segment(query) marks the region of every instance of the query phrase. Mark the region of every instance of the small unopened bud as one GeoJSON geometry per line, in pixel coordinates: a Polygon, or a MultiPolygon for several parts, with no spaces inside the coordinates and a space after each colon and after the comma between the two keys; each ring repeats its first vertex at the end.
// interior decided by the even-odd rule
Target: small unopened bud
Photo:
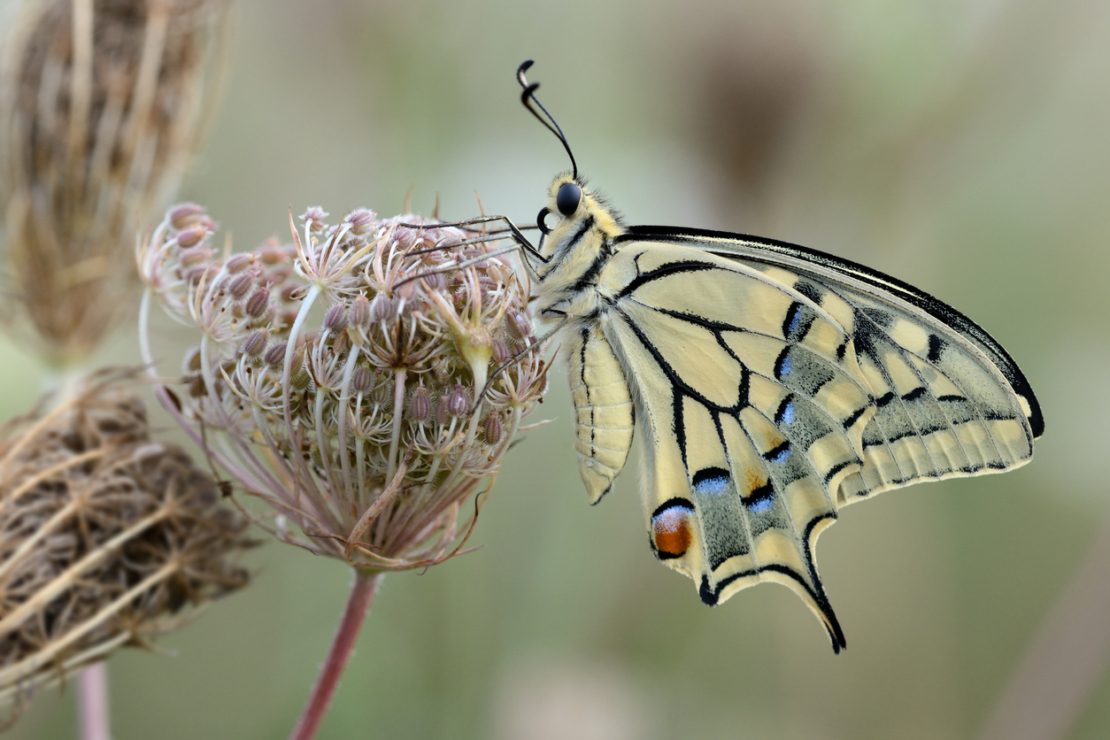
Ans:
{"type": "Polygon", "coordinates": [[[450,415],[448,411],[448,397],[442,396],[436,405],[435,420],[438,425],[445,425],[449,423],[450,419],[450,415]]]}
{"type": "Polygon", "coordinates": [[[351,325],[356,328],[365,328],[369,325],[371,317],[371,309],[369,300],[363,294],[356,296],[351,305],[348,315],[348,319],[351,325]]]}
{"type": "Polygon", "coordinates": [[[446,286],[446,281],[442,273],[434,272],[426,275],[422,278],[424,281],[428,289],[437,292],[442,292],[446,286]]]}
{"type": "Polygon", "coordinates": [[[286,254],[275,240],[262,246],[258,253],[263,264],[272,266],[282,263],[286,258],[286,254]]]}
{"type": "Polygon", "coordinates": [[[260,329],[252,332],[240,343],[238,350],[239,355],[246,355],[252,357],[258,357],[264,350],[270,333],[264,329],[260,329]]]}
{"type": "Polygon", "coordinates": [[[452,415],[458,417],[466,415],[470,409],[470,396],[465,387],[461,384],[457,384],[448,396],[447,412],[452,415]]]}
{"type": "Polygon", "coordinates": [[[387,296],[383,293],[379,293],[374,299],[371,305],[371,313],[375,322],[383,322],[391,320],[394,316],[395,309],[394,302],[387,296]]]}
{"type": "Polygon", "coordinates": [[[198,244],[209,232],[202,226],[194,226],[183,230],[178,233],[176,239],[179,247],[184,248],[190,248],[198,244]]]}
{"type": "Polygon", "coordinates": [[[511,354],[505,342],[499,339],[494,339],[491,344],[492,354],[494,360],[498,365],[502,365],[509,361],[511,354]]]}
{"type": "Polygon", "coordinates": [[[360,365],[353,371],[350,384],[352,393],[364,393],[372,387],[374,378],[372,370],[368,367],[360,365]]]}
{"type": "Polygon", "coordinates": [[[189,268],[205,263],[211,260],[212,256],[211,250],[207,249],[197,249],[186,252],[180,259],[182,266],[189,268]]]}
{"type": "Polygon", "coordinates": [[[309,207],[301,217],[309,226],[311,232],[321,232],[326,226],[324,220],[330,215],[320,207],[309,207]]]}
{"type": "Polygon", "coordinates": [[[233,274],[239,272],[254,262],[254,255],[246,253],[242,253],[231,256],[225,264],[225,268],[228,272],[233,274]]]}
{"type": "Polygon", "coordinates": [[[245,305],[245,310],[248,315],[254,318],[259,318],[264,315],[269,305],[269,301],[270,293],[268,287],[261,287],[250,296],[245,305]]]}
{"type": "Polygon", "coordinates": [[[312,382],[312,377],[306,370],[302,369],[292,372],[290,381],[293,389],[301,391],[309,387],[312,382]]]}
{"type": "Polygon", "coordinates": [[[234,299],[238,300],[243,298],[250,290],[254,284],[254,277],[249,274],[241,274],[236,276],[228,282],[227,291],[234,299]]]}
{"type": "Polygon", "coordinates": [[[524,340],[528,339],[532,333],[532,327],[528,318],[525,314],[517,312],[510,312],[507,317],[509,328],[512,333],[518,338],[524,340]]]}
{"type": "Polygon", "coordinates": [[[266,352],[263,359],[266,364],[273,367],[277,367],[283,364],[288,344],[287,342],[280,342],[270,347],[266,352]]]}
{"type": "Polygon", "coordinates": [[[431,399],[426,389],[422,385],[415,390],[410,403],[410,410],[411,418],[418,423],[422,423],[430,417],[431,413],[431,399]]]}
{"type": "Polygon", "coordinates": [[[337,356],[343,355],[347,351],[350,341],[348,336],[344,331],[333,335],[334,338],[331,347],[331,352],[337,356]]]}
{"type": "Polygon", "coordinates": [[[371,210],[362,208],[353,211],[346,216],[344,220],[349,224],[351,233],[361,236],[367,234],[373,228],[373,224],[376,214],[371,210]]]}
{"type": "Polygon", "coordinates": [[[495,411],[490,413],[485,428],[485,437],[488,444],[495,445],[500,441],[502,434],[502,426],[499,414],[495,411]]]}
{"type": "Polygon", "coordinates": [[[196,224],[199,220],[200,215],[204,213],[204,208],[196,204],[190,203],[183,203],[171,209],[169,213],[169,219],[173,228],[180,230],[185,229],[196,224]]]}
{"type": "Polygon", "coordinates": [[[219,267],[213,263],[209,263],[196,266],[186,272],[186,279],[192,282],[199,282],[209,283],[215,278],[219,271],[219,267]]]}
{"type": "Polygon", "coordinates": [[[346,327],[348,322],[346,305],[339,303],[329,308],[325,315],[324,322],[324,327],[332,332],[342,332],[346,327]]]}

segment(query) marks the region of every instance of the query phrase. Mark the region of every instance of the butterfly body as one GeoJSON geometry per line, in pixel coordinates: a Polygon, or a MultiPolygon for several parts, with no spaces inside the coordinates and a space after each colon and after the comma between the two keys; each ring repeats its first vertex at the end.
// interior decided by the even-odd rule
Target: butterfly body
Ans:
{"type": "Polygon", "coordinates": [[[843,506],[873,494],[919,481],[1003,471],[1028,462],[1043,425],[1037,402],[1023,375],[1003,349],[972,321],[925,293],[870,269],[798,246],[748,236],[663,227],[628,227],[573,174],[563,174],[554,180],[540,222],[545,236],[531,256],[537,280],[537,311],[561,327],[576,418],[576,442],[581,474],[592,504],[600,500],[624,466],[634,435],[640,435],[645,453],[642,493],[649,544],[659,560],[694,579],[702,600],[713,606],[745,587],[766,580],[794,589],[823,622],[837,651],[846,643],[818,576],[814,558],[815,540],[843,506]],[[559,221],[546,227],[543,216],[558,214],[559,221]]]}

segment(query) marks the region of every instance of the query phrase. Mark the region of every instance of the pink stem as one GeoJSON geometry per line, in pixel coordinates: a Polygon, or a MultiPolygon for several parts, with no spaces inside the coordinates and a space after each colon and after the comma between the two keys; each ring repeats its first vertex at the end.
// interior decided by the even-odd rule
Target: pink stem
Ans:
{"type": "Polygon", "coordinates": [[[108,678],[105,662],[99,662],[83,668],[78,675],[78,693],[80,736],[81,740],[110,740],[109,719],[108,678]]]}
{"type": "Polygon", "coordinates": [[[381,578],[382,573],[356,571],[355,580],[348,602],[331,648],[309,699],[295,728],[290,736],[290,740],[311,740],[315,735],[329,707],[333,695],[352,652],[362,625],[368,613],[381,578]]]}

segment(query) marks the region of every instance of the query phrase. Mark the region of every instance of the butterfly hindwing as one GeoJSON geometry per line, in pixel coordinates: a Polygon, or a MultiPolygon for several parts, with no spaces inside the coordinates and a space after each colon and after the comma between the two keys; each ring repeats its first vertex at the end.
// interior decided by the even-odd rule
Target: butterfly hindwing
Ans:
{"type": "Polygon", "coordinates": [[[822,589],[812,557],[816,535],[836,517],[835,490],[843,478],[861,468],[862,432],[871,414],[871,399],[848,347],[852,339],[835,320],[804,295],[736,262],[684,248],[655,244],[640,249],[633,244],[613,258],[602,277],[601,287],[619,296],[601,322],[633,385],[648,457],[645,502],[653,548],[663,561],[696,579],[702,599],[713,605],[746,586],[765,579],[791,586],[823,620],[838,647],[843,639],[822,589]]]}
{"type": "Polygon", "coordinates": [[[985,353],[944,322],[825,275],[806,274],[772,263],[715,254],[688,244],[628,239],[601,270],[598,286],[609,307],[573,347],[581,359],[571,359],[572,386],[579,415],[578,446],[584,469],[602,469],[605,488],[621,466],[596,445],[598,408],[611,407],[619,418],[621,461],[631,439],[632,413],[614,411],[632,400],[646,453],[645,510],[652,549],[664,563],[693,577],[703,600],[714,605],[756,581],[775,581],[791,587],[822,620],[838,649],[845,641],[822,587],[813,556],[817,535],[836,518],[838,508],[869,494],[914,482],[1007,469],[1026,461],[1032,453],[1032,432],[1023,404],[985,353]],[[585,378],[593,361],[594,381],[574,383],[575,373],[585,378]],[[631,396],[621,395],[616,378],[627,381],[631,396]]]}
{"type": "Polygon", "coordinates": [[[613,480],[624,466],[633,438],[634,415],[629,386],[622,368],[609,343],[596,327],[587,326],[571,337],[567,347],[568,373],[576,416],[576,443],[581,475],[592,503],[597,503],[609,489],[613,480]]]}

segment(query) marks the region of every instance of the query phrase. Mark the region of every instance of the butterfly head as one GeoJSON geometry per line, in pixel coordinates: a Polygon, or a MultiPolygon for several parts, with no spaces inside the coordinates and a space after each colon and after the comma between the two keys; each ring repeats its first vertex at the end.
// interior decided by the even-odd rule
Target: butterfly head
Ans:
{"type": "Polygon", "coordinates": [[[561,251],[564,246],[581,241],[588,232],[595,232],[604,238],[611,238],[624,231],[618,216],[601,197],[588,188],[583,179],[568,171],[557,176],[550,186],[546,205],[540,211],[537,217],[538,228],[544,234],[542,251],[549,256],[561,251]]]}

